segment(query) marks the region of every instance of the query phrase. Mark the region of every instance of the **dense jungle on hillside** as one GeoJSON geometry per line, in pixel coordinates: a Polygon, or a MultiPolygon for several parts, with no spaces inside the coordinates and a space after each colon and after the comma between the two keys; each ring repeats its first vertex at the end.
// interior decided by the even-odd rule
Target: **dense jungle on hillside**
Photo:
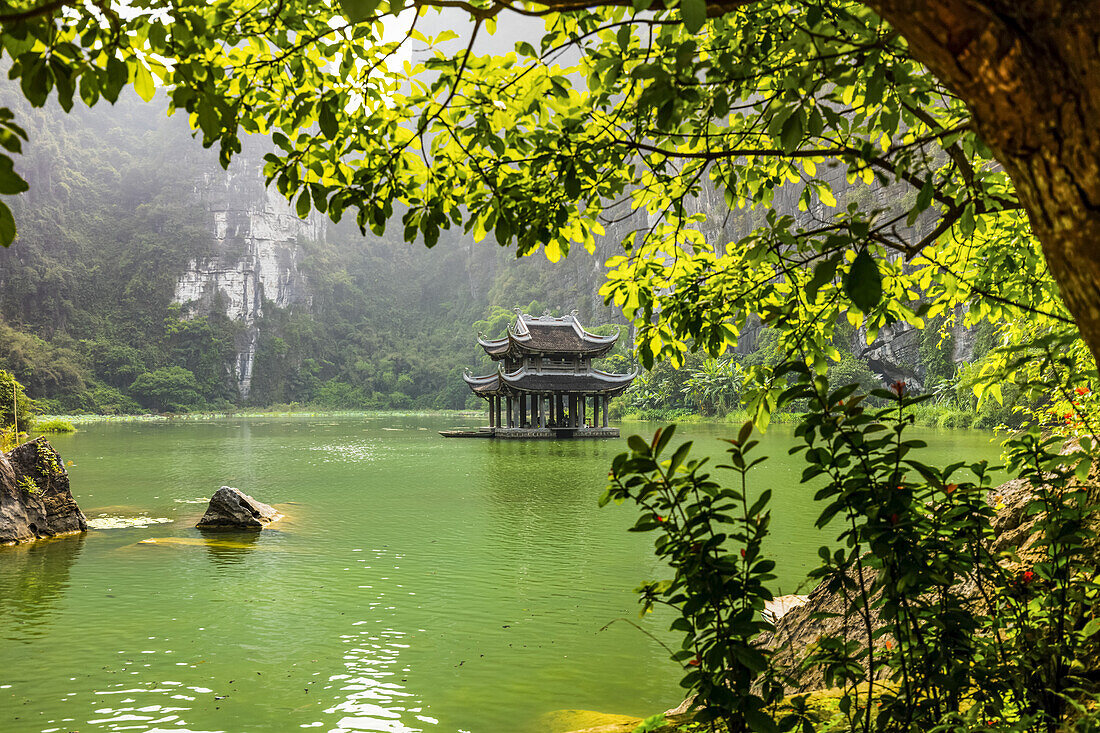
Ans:
{"type": "MultiPolygon", "coordinates": [[[[22,163],[31,189],[13,202],[20,227],[19,240],[0,254],[0,367],[14,374],[43,412],[124,414],[295,405],[327,409],[457,409],[482,407],[461,380],[462,370],[491,368],[475,341],[476,333],[502,334],[517,306],[529,312],[578,310],[582,320],[598,333],[622,332],[616,350],[599,366],[627,371],[633,363],[631,334],[621,313],[595,296],[603,279],[602,261],[615,246],[613,232],[599,242],[595,256],[579,252],[555,265],[540,256],[516,259],[512,251],[446,232],[433,250],[402,242],[396,231],[383,237],[362,236],[352,224],[328,225],[320,238],[298,237],[292,245],[302,248],[301,273],[308,294],[284,308],[266,299],[256,323],[251,393],[242,397],[232,369],[249,329],[219,292],[197,313],[176,299],[177,283],[193,261],[220,256],[207,185],[225,176],[214,155],[194,141],[183,119],[165,117],[162,106],[124,96],[117,105],[64,113],[52,106],[33,110],[9,92],[2,101],[21,110],[34,131],[22,163]]],[[[745,337],[735,352],[720,360],[693,353],[681,369],[660,362],[614,405],[614,413],[654,419],[738,415],[743,366],[778,363],[783,358],[772,330],[766,328],[745,337]]],[[[1015,394],[1007,392],[1004,405],[987,400],[979,413],[966,376],[993,344],[993,330],[962,331],[944,316],[918,335],[911,363],[892,364],[937,396],[925,422],[958,427],[1012,423],[1015,394]]],[[[835,382],[856,381],[868,389],[883,382],[862,355],[867,339],[849,326],[834,338],[843,358],[830,369],[835,382]]],[[[262,188],[260,168],[245,160],[240,173],[262,188]]]]}

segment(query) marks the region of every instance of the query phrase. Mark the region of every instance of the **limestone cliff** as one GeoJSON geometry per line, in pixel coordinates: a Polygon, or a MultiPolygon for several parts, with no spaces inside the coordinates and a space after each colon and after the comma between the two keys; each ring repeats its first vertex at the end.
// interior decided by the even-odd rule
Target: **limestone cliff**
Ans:
{"type": "Polygon", "coordinates": [[[238,339],[233,374],[241,400],[249,398],[259,332],[257,323],[267,301],[280,308],[296,305],[311,307],[312,299],[307,279],[301,268],[304,252],[300,243],[305,240],[324,240],[326,227],[324,218],[314,214],[302,221],[278,192],[264,185],[262,148],[255,146],[235,158],[227,171],[213,167],[196,183],[195,192],[209,217],[209,225],[215,244],[211,255],[191,261],[177,281],[174,301],[184,306],[184,317],[209,314],[216,309],[245,326],[238,339]]]}

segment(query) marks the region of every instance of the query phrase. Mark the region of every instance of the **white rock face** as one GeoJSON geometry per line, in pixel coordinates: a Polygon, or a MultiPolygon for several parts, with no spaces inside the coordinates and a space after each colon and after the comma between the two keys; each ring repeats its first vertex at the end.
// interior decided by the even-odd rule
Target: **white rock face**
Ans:
{"type": "Polygon", "coordinates": [[[244,323],[247,328],[237,344],[237,356],[233,371],[240,397],[246,400],[250,393],[254,362],[259,333],[256,322],[262,316],[265,300],[281,308],[296,305],[310,307],[313,299],[301,264],[305,254],[299,243],[305,240],[319,241],[325,238],[325,219],[313,214],[305,220],[299,219],[279,192],[264,186],[261,155],[247,151],[233,161],[228,171],[211,171],[196,186],[196,193],[209,213],[215,245],[210,256],[190,261],[187,271],[177,280],[174,302],[184,305],[184,317],[207,315],[218,309],[233,320],[244,323]]]}

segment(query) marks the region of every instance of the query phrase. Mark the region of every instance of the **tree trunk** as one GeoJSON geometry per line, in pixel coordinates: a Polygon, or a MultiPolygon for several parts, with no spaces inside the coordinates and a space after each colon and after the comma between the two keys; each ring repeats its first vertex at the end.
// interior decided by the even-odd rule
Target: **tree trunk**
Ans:
{"type": "Polygon", "coordinates": [[[1100,359],[1100,3],[1095,0],[866,0],[871,6],[907,39],[913,56],[923,63],[971,108],[977,131],[1011,177],[1066,304],[1098,363],[1100,359]]]}

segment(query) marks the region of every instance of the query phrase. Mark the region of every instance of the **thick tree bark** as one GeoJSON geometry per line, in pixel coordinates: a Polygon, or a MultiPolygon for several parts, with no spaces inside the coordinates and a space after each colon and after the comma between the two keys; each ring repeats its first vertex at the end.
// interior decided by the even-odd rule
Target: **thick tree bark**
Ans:
{"type": "Polygon", "coordinates": [[[922,62],[971,108],[978,133],[1010,174],[1063,297],[1095,359],[1100,363],[1100,3],[1096,0],[866,0],[908,40],[913,57],[922,62]]]}

